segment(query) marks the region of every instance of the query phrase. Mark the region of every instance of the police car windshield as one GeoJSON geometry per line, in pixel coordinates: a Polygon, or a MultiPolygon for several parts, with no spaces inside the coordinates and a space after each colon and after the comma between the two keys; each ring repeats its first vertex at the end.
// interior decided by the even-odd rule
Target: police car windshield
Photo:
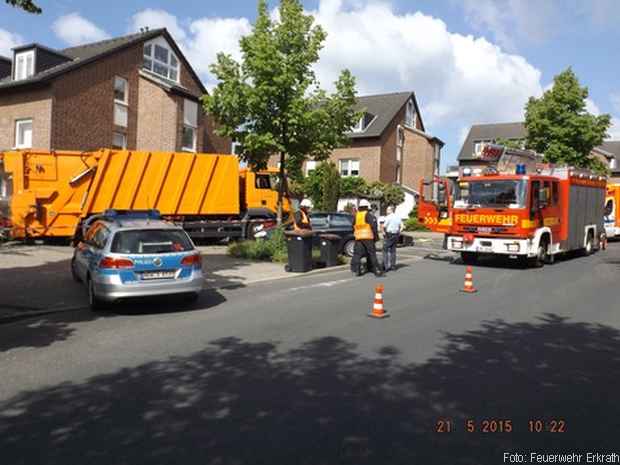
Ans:
{"type": "Polygon", "coordinates": [[[467,182],[459,182],[456,197],[457,202],[465,206],[480,207],[501,207],[524,208],[525,204],[527,182],[524,180],[479,180],[467,182]]]}
{"type": "Polygon", "coordinates": [[[132,254],[154,254],[180,252],[193,250],[193,246],[187,235],[184,231],[176,230],[164,230],[148,229],[146,230],[138,230],[120,231],[115,234],[111,248],[111,253],[132,254]]]}

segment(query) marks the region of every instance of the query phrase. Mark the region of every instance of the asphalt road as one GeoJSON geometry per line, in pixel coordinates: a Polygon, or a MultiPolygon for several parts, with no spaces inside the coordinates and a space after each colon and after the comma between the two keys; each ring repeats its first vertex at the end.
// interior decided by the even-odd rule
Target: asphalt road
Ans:
{"type": "Polygon", "coordinates": [[[490,262],[474,268],[475,294],[462,294],[464,267],[439,256],[413,261],[379,281],[373,275],[356,278],[344,271],[207,293],[192,309],[173,299],[119,306],[114,313],[99,315],[78,311],[0,326],[0,463],[5,464],[269,464],[502,464],[506,453],[521,453],[528,464],[531,452],[620,452],[620,402],[617,388],[620,377],[620,242],[593,256],[563,260],[542,269],[522,270],[509,263],[490,262]],[[385,306],[391,317],[380,321],[368,317],[377,282],[385,284],[385,306]],[[530,427],[556,431],[529,432],[530,427]],[[446,431],[437,433],[439,420],[446,431]]]}

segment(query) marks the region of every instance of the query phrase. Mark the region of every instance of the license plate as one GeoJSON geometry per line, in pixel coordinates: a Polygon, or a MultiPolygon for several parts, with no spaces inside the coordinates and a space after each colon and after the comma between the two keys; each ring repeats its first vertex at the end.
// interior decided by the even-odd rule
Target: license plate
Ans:
{"type": "Polygon", "coordinates": [[[175,273],[174,271],[158,271],[154,272],[143,272],[142,275],[142,279],[144,280],[163,279],[169,279],[174,277],[175,273]]]}

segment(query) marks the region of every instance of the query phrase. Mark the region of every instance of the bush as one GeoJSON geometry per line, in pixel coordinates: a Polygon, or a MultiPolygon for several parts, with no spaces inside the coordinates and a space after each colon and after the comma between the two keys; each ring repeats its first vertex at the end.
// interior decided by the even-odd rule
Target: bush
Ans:
{"type": "Polygon", "coordinates": [[[409,218],[404,222],[404,227],[405,231],[430,231],[423,223],[418,222],[418,209],[416,205],[409,214],[409,218]]]}
{"type": "Polygon", "coordinates": [[[277,228],[269,239],[262,239],[237,242],[230,244],[228,248],[228,254],[234,257],[255,260],[281,262],[283,263],[287,261],[287,247],[282,228],[277,228]]]}

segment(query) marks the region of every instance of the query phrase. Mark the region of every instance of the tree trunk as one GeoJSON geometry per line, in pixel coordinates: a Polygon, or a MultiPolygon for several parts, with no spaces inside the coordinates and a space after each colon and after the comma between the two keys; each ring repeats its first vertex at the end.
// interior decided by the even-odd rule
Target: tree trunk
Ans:
{"type": "Polygon", "coordinates": [[[285,155],[283,151],[280,154],[279,180],[278,192],[277,211],[277,224],[279,227],[282,223],[283,209],[283,201],[285,181],[285,169],[285,155]]]}

